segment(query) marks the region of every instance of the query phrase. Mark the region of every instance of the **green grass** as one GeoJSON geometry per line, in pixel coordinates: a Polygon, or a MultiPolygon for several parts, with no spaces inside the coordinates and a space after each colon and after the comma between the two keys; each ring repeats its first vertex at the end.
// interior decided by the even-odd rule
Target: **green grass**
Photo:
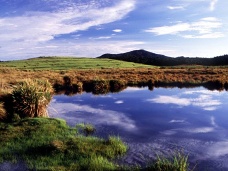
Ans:
{"type": "Polygon", "coordinates": [[[0,67],[9,67],[17,69],[30,70],[61,70],[80,69],[93,69],[114,68],[152,68],[153,66],[141,64],[139,64],[131,62],[127,62],[109,59],[88,58],[84,58],[64,57],[41,57],[37,58],[34,58],[26,60],[18,60],[12,61],[0,62],[0,67]]]}
{"type": "Polygon", "coordinates": [[[7,161],[15,162],[20,161],[25,161],[29,168],[29,169],[44,170],[114,170],[119,167],[110,160],[113,159],[124,154],[127,150],[126,146],[118,137],[110,137],[106,140],[90,136],[86,137],[78,133],[78,129],[69,127],[64,120],[43,118],[34,118],[32,119],[26,119],[10,124],[5,124],[0,122],[0,163],[7,161]]]}
{"type": "Polygon", "coordinates": [[[7,161],[15,163],[19,161],[23,161],[27,164],[28,169],[43,170],[65,170],[69,171],[84,170],[136,170],[167,171],[188,171],[189,169],[188,156],[181,153],[175,153],[174,155],[167,158],[158,156],[156,161],[149,164],[146,168],[142,168],[139,166],[119,166],[113,162],[113,160],[125,154],[127,150],[127,146],[123,143],[119,137],[110,136],[106,139],[103,139],[92,136],[83,136],[78,129],[87,125],[85,124],[81,124],[77,125],[73,128],[68,126],[64,120],[51,118],[31,118],[20,120],[20,121],[8,124],[0,122],[0,164],[7,161]]]}
{"type": "MultiPolygon", "coordinates": [[[[169,157],[159,156],[158,155],[156,161],[147,167],[148,170],[155,171],[188,171],[189,169],[188,156],[187,156],[180,152],[176,152],[176,153],[169,157]]],[[[194,170],[193,168],[192,171],[194,170]]]]}
{"type": "Polygon", "coordinates": [[[82,130],[83,134],[84,132],[86,136],[91,135],[96,131],[95,127],[92,125],[90,124],[80,123],[76,125],[76,128],[80,130],[82,130]]]}

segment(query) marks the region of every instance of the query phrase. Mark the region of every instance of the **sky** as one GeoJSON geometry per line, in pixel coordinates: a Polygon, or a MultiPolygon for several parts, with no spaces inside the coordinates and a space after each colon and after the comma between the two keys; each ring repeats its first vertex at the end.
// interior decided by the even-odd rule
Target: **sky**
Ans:
{"type": "Polygon", "coordinates": [[[0,61],[11,60],[25,59],[42,56],[62,56],[85,57],[97,57],[106,53],[122,53],[134,50],[143,49],[148,51],[173,57],[183,56],[190,57],[213,57],[228,54],[228,20],[227,13],[228,0],[0,0],[0,61]]]}

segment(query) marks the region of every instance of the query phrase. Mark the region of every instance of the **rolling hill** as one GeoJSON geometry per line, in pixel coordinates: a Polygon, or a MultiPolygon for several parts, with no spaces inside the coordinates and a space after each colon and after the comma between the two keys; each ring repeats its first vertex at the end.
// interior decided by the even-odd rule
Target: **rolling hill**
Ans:
{"type": "Polygon", "coordinates": [[[5,68],[3,67],[10,68],[26,70],[63,70],[82,69],[98,69],[117,68],[115,69],[122,68],[153,68],[153,66],[149,65],[145,65],[143,64],[124,61],[109,59],[88,58],[70,57],[40,57],[36,58],[32,58],[24,60],[20,60],[8,61],[0,62],[0,68],[5,68]]]}
{"type": "Polygon", "coordinates": [[[211,66],[215,66],[228,65],[228,55],[225,55],[212,58],[194,57],[196,58],[186,57],[176,57],[176,58],[150,52],[143,50],[136,50],[128,52],[119,54],[105,54],[97,58],[103,58],[120,60],[125,61],[138,63],[151,65],[158,66],[168,66],[187,65],[198,65],[211,66]]]}

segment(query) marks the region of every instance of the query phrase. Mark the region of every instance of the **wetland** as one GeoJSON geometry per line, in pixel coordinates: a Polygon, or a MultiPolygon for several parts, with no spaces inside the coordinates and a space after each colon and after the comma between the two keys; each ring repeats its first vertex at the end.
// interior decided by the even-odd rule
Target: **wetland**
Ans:
{"type": "MultiPolygon", "coordinates": [[[[183,170],[227,170],[227,148],[227,114],[228,70],[226,66],[215,67],[195,66],[157,67],[132,63],[122,62],[106,59],[78,59],[50,57],[46,58],[43,57],[21,61],[0,62],[0,120],[1,142],[3,147],[1,151],[1,169],[31,169],[40,170],[44,169],[51,170],[55,169],[62,170],[79,170],[97,168],[96,170],[129,170],[136,169],[159,170],[159,163],[166,167],[172,168],[175,163],[169,164],[165,158],[178,159],[179,168],[185,166],[183,170]],[[48,109],[50,118],[41,118],[43,114],[47,115],[44,107],[38,108],[33,104],[28,108],[20,104],[20,96],[18,104],[14,102],[12,96],[25,89],[14,89],[22,82],[28,82],[43,80],[54,89],[50,92],[53,96],[45,103],[41,100],[44,106],[51,100],[48,109]],[[22,116],[40,116],[37,118],[19,118],[22,116]],[[37,111],[34,114],[31,110],[37,111]],[[29,110],[24,111],[24,107],[29,110]]],[[[40,95],[40,90],[46,92],[49,98],[49,90],[45,88],[37,89],[29,89],[33,86],[28,86],[28,92],[36,90],[40,95]]],[[[33,102],[33,98],[25,96],[22,101],[29,99],[33,102]]]]}

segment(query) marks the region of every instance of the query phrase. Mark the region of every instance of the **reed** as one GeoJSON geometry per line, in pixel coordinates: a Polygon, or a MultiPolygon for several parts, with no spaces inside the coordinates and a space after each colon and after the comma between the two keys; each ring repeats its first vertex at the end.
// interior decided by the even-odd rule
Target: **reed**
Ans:
{"type": "Polygon", "coordinates": [[[46,108],[52,97],[53,91],[51,84],[46,80],[34,80],[28,79],[22,82],[21,82],[17,85],[15,87],[12,93],[12,95],[14,107],[15,112],[19,114],[21,118],[28,117],[47,117],[48,115],[46,108]]]}

